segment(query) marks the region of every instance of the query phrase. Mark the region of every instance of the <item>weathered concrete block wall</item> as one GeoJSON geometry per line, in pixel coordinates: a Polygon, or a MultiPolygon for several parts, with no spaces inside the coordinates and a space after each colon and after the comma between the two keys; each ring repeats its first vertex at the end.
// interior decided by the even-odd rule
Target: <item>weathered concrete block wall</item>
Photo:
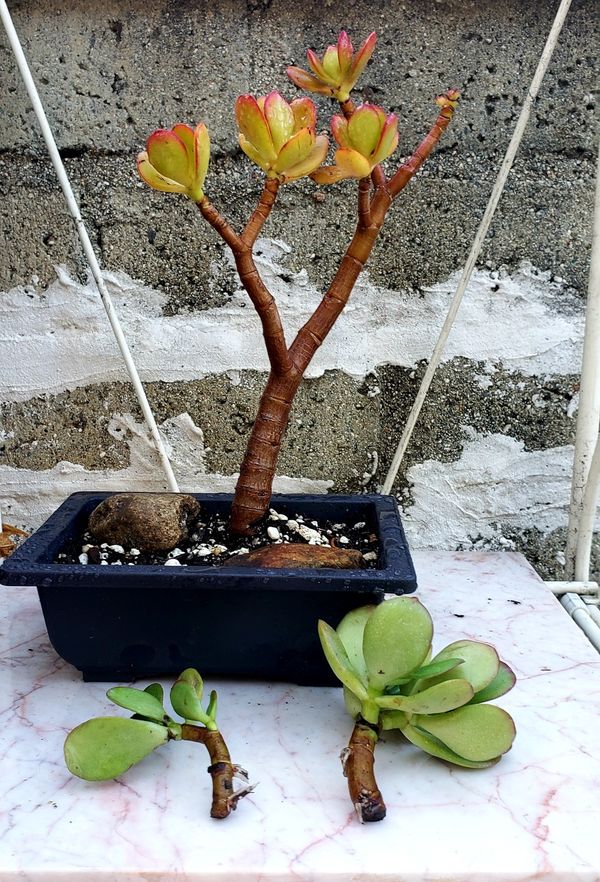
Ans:
{"type": "MultiPolygon", "coordinates": [[[[260,177],[237,147],[232,108],[238,93],[276,88],[293,95],[284,73],[287,63],[302,64],[305,46],[321,49],[345,26],[356,43],[374,28],[381,37],[358,94],[399,114],[402,154],[409,154],[436,114],[431,98],[450,85],[462,89],[461,109],[437,153],[397,203],[351,303],[320,353],[296,404],[281,461],[282,486],[359,491],[381,482],[474,234],[553,16],[555,4],[505,0],[354,2],[168,2],[156,0],[95,3],[21,0],[10,6],[159,421],[163,424],[183,488],[232,488],[267,366],[254,314],[240,290],[225,249],[189,203],[144,188],[136,178],[134,158],[152,128],[205,120],[214,146],[207,192],[235,224],[243,223],[260,189],[260,177]]],[[[522,548],[544,575],[560,575],[565,534],[589,250],[594,169],[594,65],[598,55],[594,0],[575,1],[524,143],[396,487],[414,546],[522,548]]],[[[87,280],[76,239],[8,47],[0,37],[0,189],[4,247],[0,256],[0,502],[12,521],[33,526],[67,493],[87,487],[155,487],[162,477],[146,441],[138,410],[103,313],[87,280]]],[[[290,337],[319,297],[353,228],[354,185],[321,191],[307,182],[286,187],[256,249],[262,271],[278,297],[290,337]]]]}

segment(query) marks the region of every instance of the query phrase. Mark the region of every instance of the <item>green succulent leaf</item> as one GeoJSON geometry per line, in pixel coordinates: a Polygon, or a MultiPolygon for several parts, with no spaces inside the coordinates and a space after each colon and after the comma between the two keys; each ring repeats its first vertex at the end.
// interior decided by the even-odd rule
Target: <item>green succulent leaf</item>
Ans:
{"type": "Polygon", "coordinates": [[[420,684],[417,688],[427,687],[446,680],[461,677],[470,683],[475,693],[486,687],[497,675],[499,668],[499,657],[493,646],[481,642],[464,639],[449,645],[443,649],[433,659],[434,663],[458,657],[463,659],[462,663],[450,671],[439,675],[424,684],[420,684]]]}
{"type": "MultiPolygon", "coordinates": [[[[457,754],[441,742],[422,730],[407,723],[406,727],[396,727],[401,728],[404,735],[411,743],[433,756],[451,763],[458,766],[475,769],[487,768],[493,765],[499,761],[500,757],[484,761],[471,761],[457,754]]],[[[385,723],[386,714],[383,718],[384,729],[386,728],[385,723]]]]}
{"type": "Polygon", "coordinates": [[[164,706],[164,689],[160,683],[153,683],[145,687],[144,691],[151,695],[155,698],[164,706]]]}
{"type": "Polygon", "coordinates": [[[193,684],[187,680],[180,679],[175,682],[170,691],[170,700],[174,710],[178,714],[186,720],[192,720],[201,722],[205,725],[208,721],[208,717],[206,713],[203,709],[193,684]]]}
{"type": "Polygon", "coordinates": [[[186,682],[192,687],[198,700],[202,700],[204,686],[202,677],[196,669],[190,668],[186,669],[179,675],[178,680],[186,682]]]}
{"type": "Polygon", "coordinates": [[[388,695],[374,698],[379,708],[399,710],[412,714],[438,714],[453,710],[467,704],[473,696],[473,690],[470,684],[464,679],[456,679],[435,685],[421,692],[408,696],[394,696],[388,695]]]}
{"type": "Polygon", "coordinates": [[[372,604],[350,611],[342,620],[336,629],[338,636],[343,644],[351,664],[363,683],[367,683],[367,671],[363,653],[363,640],[366,623],[376,607],[372,604]]]}
{"type": "Polygon", "coordinates": [[[322,647],[327,660],[334,673],[343,684],[354,693],[356,697],[362,701],[366,700],[368,696],[366,688],[350,661],[343,644],[335,630],[321,619],[317,627],[322,647]]]}
{"type": "Polygon", "coordinates": [[[493,700],[505,694],[515,685],[516,677],[511,668],[505,662],[500,662],[498,673],[494,679],[484,688],[475,694],[469,704],[477,704],[493,700]]]}
{"type": "Polygon", "coordinates": [[[430,647],[433,631],[431,616],[417,598],[398,597],[382,603],[376,607],[366,623],[363,640],[363,653],[369,677],[369,685],[378,690],[383,690],[387,685],[405,677],[423,664],[430,647]]]}
{"type": "Polygon", "coordinates": [[[408,715],[402,711],[392,710],[382,710],[380,714],[379,721],[380,727],[384,730],[391,730],[395,729],[404,730],[408,723],[408,715]]]}
{"type": "Polygon", "coordinates": [[[409,694],[411,690],[402,688],[411,682],[411,684],[418,680],[430,678],[451,671],[461,663],[463,659],[457,658],[455,659],[448,659],[430,663],[419,668],[410,675],[410,677],[401,678],[393,684],[386,686],[384,693],[387,695],[409,694]]]}
{"type": "Polygon", "coordinates": [[[112,779],[120,775],[169,739],[169,733],[166,727],[149,721],[132,719],[121,717],[105,717],[92,719],[75,728],[67,737],[64,747],[64,754],[67,767],[71,773],[86,780],[95,781],[112,779]]]}
{"type": "Polygon", "coordinates": [[[206,714],[209,720],[209,726],[212,728],[216,721],[217,707],[218,696],[216,691],[212,690],[210,694],[208,705],[206,710],[206,714]]]}
{"type": "Polygon", "coordinates": [[[496,706],[483,704],[465,706],[443,714],[428,716],[417,714],[411,722],[415,727],[436,739],[452,751],[468,760],[478,762],[495,759],[508,751],[512,745],[516,733],[513,720],[507,712],[496,706]]]}
{"type": "Polygon", "coordinates": [[[141,690],[131,687],[113,687],[107,691],[107,697],[115,704],[145,718],[161,722],[165,716],[165,711],[163,705],[156,697],[145,690],[141,690]]]}
{"type": "Polygon", "coordinates": [[[361,715],[362,703],[348,687],[343,686],[343,691],[345,707],[349,715],[354,719],[358,719],[361,715]]]}

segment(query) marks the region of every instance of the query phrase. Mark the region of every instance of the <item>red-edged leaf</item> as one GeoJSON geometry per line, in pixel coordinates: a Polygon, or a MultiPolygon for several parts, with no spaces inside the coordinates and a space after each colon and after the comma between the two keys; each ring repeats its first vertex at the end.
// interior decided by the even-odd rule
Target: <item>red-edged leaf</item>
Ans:
{"type": "Polygon", "coordinates": [[[285,173],[285,177],[287,181],[310,175],[317,170],[326,157],[328,149],[328,140],[326,136],[317,136],[314,145],[306,158],[299,163],[287,169],[285,173]]]}
{"type": "Polygon", "coordinates": [[[342,172],[341,177],[361,178],[366,177],[370,174],[371,166],[368,160],[354,149],[341,148],[336,151],[335,158],[336,164],[342,172]]]}
{"type": "Polygon", "coordinates": [[[372,156],[372,163],[377,164],[383,161],[391,155],[397,147],[399,138],[397,127],[397,118],[394,114],[390,114],[387,118],[381,134],[380,140],[372,156]]]}
{"type": "Polygon", "coordinates": [[[237,122],[241,133],[261,155],[267,161],[274,162],[277,155],[273,145],[268,125],[256,99],[249,95],[241,95],[236,101],[235,110],[237,122]]]}
{"type": "Polygon", "coordinates": [[[331,128],[334,138],[339,145],[339,146],[350,149],[351,145],[348,134],[348,121],[342,116],[338,115],[334,115],[331,120],[331,128]]]}
{"type": "Polygon", "coordinates": [[[265,98],[264,111],[264,115],[271,134],[271,138],[276,152],[278,153],[286,142],[290,140],[294,132],[294,115],[287,101],[276,91],[273,91],[265,98]]]}
{"type": "Polygon", "coordinates": [[[352,115],[348,123],[348,136],[352,147],[364,156],[369,157],[375,150],[380,140],[382,126],[378,109],[372,105],[364,104],[359,107],[352,115]]]}
{"type": "Polygon", "coordinates": [[[346,32],[345,31],[341,31],[338,37],[337,46],[337,50],[339,63],[342,74],[346,73],[350,67],[354,50],[351,42],[346,32]]]}
{"type": "Polygon", "coordinates": [[[304,70],[295,66],[287,67],[286,73],[295,85],[304,90],[314,93],[329,96],[333,94],[331,87],[325,84],[318,78],[304,70]]]}
{"type": "Polygon", "coordinates": [[[173,132],[168,130],[158,130],[151,134],[147,141],[147,148],[148,160],[160,175],[188,187],[191,181],[189,158],[184,142],[173,132]]]}
{"type": "Polygon", "coordinates": [[[187,187],[160,174],[149,162],[147,153],[144,151],[138,155],[137,162],[138,172],[142,180],[154,189],[165,192],[178,193],[188,193],[187,187]]]}
{"type": "Polygon", "coordinates": [[[274,167],[277,172],[284,172],[306,159],[314,144],[315,138],[310,129],[306,128],[296,133],[291,139],[287,141],[281,149],[274,167]]]}
{"type": "Polygon", "coordinates": [[[373,53],[376,44],[377,38],[376,32],[372,32],[366,39],[354,57],[350,71],[350,75],[353,86],[354,85],[367,64],[373,53]]]}
{"type": "Polygon", "coordinates": [[[309,66],[317,78],[329,85],[334,86],[336,85],[336,80],[331,78],[325,70],[323,65],[313,50],[309,49],[307,52],[307,58],[309,66]]]}
{"type": "Polygon", "coordinates": [[[316,128],[317,116],[316,108],[314,103],[311,99],[304,97],[292,101],[290,105],[294,118],[294,131],[296,132],[303,128],[310,128],[314,130],[316,128]]]}

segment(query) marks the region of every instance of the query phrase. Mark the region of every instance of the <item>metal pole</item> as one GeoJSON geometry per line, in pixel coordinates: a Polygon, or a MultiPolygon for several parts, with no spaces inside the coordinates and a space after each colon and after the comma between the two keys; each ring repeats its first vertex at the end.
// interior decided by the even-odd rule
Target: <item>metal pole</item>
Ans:
{"type": "Polygon", "coordinates": [[[155,420],[111,299],[76,200],[25,56],[5,1],[0,0],[0,17],[5,29],[20,73],[32,104],[69,210],[74,222],[86,257],[115,337],[119,347],[145,419],[150,431],[164,470],[170,491],[178,492],[178,486],[167,454],[155,420]]]}
{"type": "Polygon", "coordinates": [[[597,446],[600,418],[600,151],[599,147],[596,182],[592,243],[580,388],[567,542],[565,572],[567,578],[574,578],[576,571],[576,559],[579,563],[577,579],[588,579],[589,559],[591,542],[590,519],[592,527],[597,495],[597,486],[590,489],[586,503],[586,485],[594,451],[597,446]],[[583,536],[582,520],[585,505],[586,528],[583,536]],[[581,542],[588,546],[587,551],[581,546],[581,542]],[[587,563],[583,562],[587,554],[587,563]]]}
{"type": "Polygon", "coordinates": [[[440,362],[449,335],[499,201],[530,116],[532,107],[551,59],[572,0],[562,0],[559,7],[536,70],[522,107],[517,123],[499,172],[453,299],[427,368],[381,491],[384,495],[390,493],[436,370],[440,362]]]}

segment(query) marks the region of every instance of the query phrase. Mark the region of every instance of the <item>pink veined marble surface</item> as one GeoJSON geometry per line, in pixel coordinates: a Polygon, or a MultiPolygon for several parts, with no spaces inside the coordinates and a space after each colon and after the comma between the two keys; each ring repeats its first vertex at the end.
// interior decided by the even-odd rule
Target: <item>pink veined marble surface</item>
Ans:
{"type": "Polygon", "coordinates": [[[83,684],[77,671],[57,657],[49,644],[34,588],[0,588],[0,882],[133,882],[140,879],[155,882],[260,882],[380,880],[386,882],[524,882],[528,880],[595,882],[600,879],[600,657],[520,555],[425,552],[415,554],[420,597],[432,613],[436,627],[434,650],[462,636],[492,642],[518,675],[517,687],[497,702],[514,716],[518,735],[512,750],[493,769],[473,771],[450,768],[388,732],[376,751],[376,773],[388,807],[388,817],[381,823],[360,826],[351,808],[338,756],[352,729],[351,719],[344,713],[341,690],[306,688],[283,684],[208,682],[219,690],[219,722],[235,761],[246,767],[258,787],[225,822],[209,820],[210,785],[204,748],[188,743],[169,743],[115,782],[87,783],[70,776],[62,761],[62,745],[67,732],[88,717],[119,713],[105,698],[106,684],[83,684]]]}

